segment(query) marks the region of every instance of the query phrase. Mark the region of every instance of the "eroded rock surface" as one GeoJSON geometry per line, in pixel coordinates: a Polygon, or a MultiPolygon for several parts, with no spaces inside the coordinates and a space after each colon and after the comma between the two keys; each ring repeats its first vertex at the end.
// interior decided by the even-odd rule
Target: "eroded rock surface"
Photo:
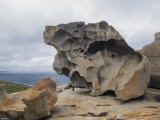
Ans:
{"type": "Polygon", "coordinates": [[[151,87],[160,89],[160,32],[159,32],[155,34],[155,40],[151,43],[145,46],[140,50],[138,51],[140,52],[146,56],[149,60],[151,64],[151,77],[149,86],[151,87]]]}
{"type": "Polygon", "coordinates": [[[64,74],[70,78],[75,87],[84,87],[92,90],[90,95],[94,96],[98,96],[103,94],[108,90],[113,90],[116,94],[118,99],[126,100],[138,97],[142,95],[146,92],[150,78],[150,65],[148,60],[145,56],[140,53],[136,52],[130,47],[128,45],[125,41],[123,37],[111,26],[105,21],[102,21],[98,23],[91,23],[87,25],[83,22],[75,22],[67,24],[60,24],[56,26],[46,26],[44,33],[44,40],[46,44],[51,45],[56,48],[57,52],[53,65],[53,67],[58,74],[64,74]]]}
{"type": "Polygon", "coordinates": [[[37,120],[46,117],[50,115],[50,111],[54,106],[57,100],[57,94],[55,93],[56,87],[56,86],[55,82],[53,78],[45,78],[47,79],[38,80],[34,86],[33,86],[29,89],[21,92],[15,93],[8,95],[5,90],[5,85],[0,85],[0,118],[11,118],[21,120],[37,120]]]}
{"type": "Polygon", "coordinates": [[[146,95],[131,100],[125,101],[118,100],[113,92],[109,92],[105,93],[103,96],[95,97],[89,96],[90,90],[83,88],[75,88],[75,91],[73,92],[71,87],[70,89],[66,89],[62,92],[58,92],[58,100],[54,108],[54,109],[51,110],[51,114],[49,118],[45,119],[46,120],[159,120],[160,118],[160,90],[156,89],[151,89],[150,87],[147,91],[146,95]]]}

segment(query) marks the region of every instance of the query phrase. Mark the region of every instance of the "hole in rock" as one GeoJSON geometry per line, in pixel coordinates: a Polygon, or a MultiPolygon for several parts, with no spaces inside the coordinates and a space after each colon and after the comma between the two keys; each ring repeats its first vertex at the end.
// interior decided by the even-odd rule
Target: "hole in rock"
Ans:
{"type": "Polygon", "coordinates": [[[65,74],[63,75],[69,76],[70,69],[69,71],[69,69],[64,67],[63,69],[62,67],[62,74],[65,74]]]}
{"type": "Polygon", "coordinates": [[[106,41],[105,45],[108,46],[112,46],[113,48],[116,44],[117,40],[112,39],[107,41],[106,41]]]}
{"type": "MultiPolygon", "coordinates": [[[[116,55],[120,55],[119,56],[131,54],[136,55],[136,52],[129,46],[128,45],[124,40],[119,40],[111,39],[107,41],[96,41],[89,45],[89,46],[88,50],[87,50],[89,54],[95,54],[99,51],[104,51],[105,49],[109,52],[113,52],[118,54],[116,55]]],[[[113,56],[114,58],[114,55],[113,56]]]]}
{"type": "Polygon", "coordinates": [[[115,58],[115,54],[112,54],[111,57],[114,58],[115,58]]]}
{"type": "Polygon", "coordinates": [[[81,53],[85,52],[83,51],[85,50],[80,50],[81,53]]]}
{"type": "Polygon", "coordinates": [[[62,38],[66,36],[67,35],[69,34],[65,31],[61,29],[56,32],[55,33],[54,37],[58,38],[62,38]]]}
{"type": "Polygon", "coordinates": [[[104,96],[109,96],[116,97],[115,91],[111,90],[107,90],[106,92],[101,95],[104,96]]]}
{"type": "Polygon", "coordinates": [[[106,41],[96,41],[91,44],[89,46],[88,50],[87,50],[89,54],[95,54],[99,51],[103,51],[105,49],[104,42],[106,41]]]}
{"type": "Polygon", "coordinates": [[[75,71],[70,78],[75,87],[84,88],[89,88],[88,83],[87,85],[86,79],[82,76],[80,76],[79,72],[75,71]]]}
{"type": "Polygon", "coordinates": [[[83,27],[85,23],[83,22],[79,22],[78,24],[77,22],[77,27],[83,27]]]}

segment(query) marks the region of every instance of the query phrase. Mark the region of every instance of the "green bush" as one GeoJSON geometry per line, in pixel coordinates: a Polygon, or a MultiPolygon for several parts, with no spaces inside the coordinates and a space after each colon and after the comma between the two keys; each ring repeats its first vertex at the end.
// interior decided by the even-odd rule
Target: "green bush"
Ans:
{"type": "Polygon", "coordinates": [[[25,90],[31,87],[32,86],[29,86],[21,84],[14,83],[3,80],[0,80],[0,84],[5,84],[5,87],[6,91],[8,94],[21,91],[25,90]]]}

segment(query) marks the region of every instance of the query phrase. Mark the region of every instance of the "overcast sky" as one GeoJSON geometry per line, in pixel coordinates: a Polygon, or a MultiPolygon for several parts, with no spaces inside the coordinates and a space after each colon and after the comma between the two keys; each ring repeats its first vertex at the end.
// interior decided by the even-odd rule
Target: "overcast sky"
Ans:
{"type": "Polygon", "coordinates": [[[0,0],[0,71],[28,70],[37,71],[37,70],[48,71],[53,71],[52,65],[56,51],[53,47],[45,44],[43,38],[43,32],[46,25],[56,25],[62,23],[67,23],[77,21],[85,21],[85,23],[95,23],[104,20],[114,27],[125,39],[130,46],[137,50],[141,48],[145,45],[151,43],[154,39],[154,35],[156,32],[160,32],[160,0],[0,0]]]}

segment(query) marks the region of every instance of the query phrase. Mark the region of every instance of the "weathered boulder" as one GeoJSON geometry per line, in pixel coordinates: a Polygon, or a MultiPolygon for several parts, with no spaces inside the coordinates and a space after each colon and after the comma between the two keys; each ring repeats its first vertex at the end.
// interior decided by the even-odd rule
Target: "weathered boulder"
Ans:
{"type": "Polygon", "coordinates": [[[149,60],[151,64],[151,77],[149,87],[151,87],[160,89],[160,32],[159,32],[155,34],[155,40],[151,43],[145,46],[140,50],[137,50],[146,56],[149,60]]]}
{"type": "Polygon", "coordinates": [[[57,96],[55,92],[56,88],[56,86],[55,82],[53,78],[44,78],[46,79],[38,80],[36,83],[36,84],[29,89],[21,92],[15,93],[8,95],[5,90],[5,85],[0,85],[0,118],[11,118],[21,120],[37,120],[46,117],[50,115],[50,111],[54,106],[57,100],[57,96]]]}
{"type": "Polygon", "coordinates": [[[145,56],[140,53],[136,52],[132,48],[128,46],[123,37],[111,26],[105,21],[102,21],[98,23],[91,23],[87,25],[83,22],[75,22],[67,24],[60,24],[56,26],[46,26],[44,33],[44,39],[45,43],[54,47],[57,51],[53,65],[53,67],[58,74],[64,74],[70,78],[75,87],[84,87],[92,90],[90,95],[94,96],[98,96],[103,94],[108,90],[113,90],[116,94],[118,99],[126,100],[138,97],[142,95],[146,92],[150,78],[150,64],[148,60],[145,56]]]}

